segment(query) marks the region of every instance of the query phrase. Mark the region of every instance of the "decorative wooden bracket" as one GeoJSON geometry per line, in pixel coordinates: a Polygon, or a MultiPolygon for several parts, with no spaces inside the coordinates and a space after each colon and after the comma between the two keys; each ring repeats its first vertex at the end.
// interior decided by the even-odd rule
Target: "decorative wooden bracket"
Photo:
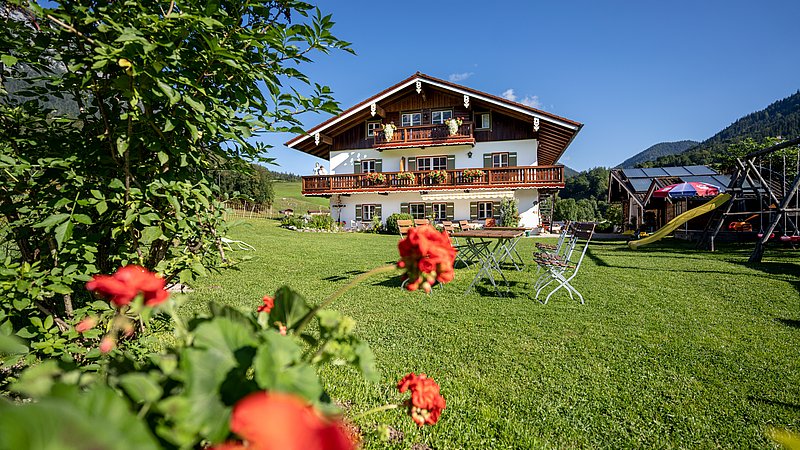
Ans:
{"type": "Polygon", "coordinates": [[[423,93],[422,92],[422,82],[420,81],[416,81],[415,85],[416,91],[419,94],[423,93]]]}
{"type": "Polygon", "coordinates": [[[469,95],[464,95],[463,98],[464,103],[464,107],[468,109],[470,108],[470,99],[469,95]]]}
{"type": "Polygon", "coordinates": [[[534,132],[538,132],[540,127],[540,119],[537,117],[535,117],[533,123],[533,128],[534,132]]]}
{"type": "Polygon", "coordinates": [[[315,145],[319,146],[321,142],[328,145],[332,145],[333,141],[331,137],[318,132],[314,135],[314,139],[315,145]]]}
{"type": "Polygon", "coordinates": [[[377,115],[382,118],[386,118],[386,114],[384,109],[381,107],[376,104],[378,103],[372,103],[370,106],[370,112],[372,117],[374,117],[377,115]]]}

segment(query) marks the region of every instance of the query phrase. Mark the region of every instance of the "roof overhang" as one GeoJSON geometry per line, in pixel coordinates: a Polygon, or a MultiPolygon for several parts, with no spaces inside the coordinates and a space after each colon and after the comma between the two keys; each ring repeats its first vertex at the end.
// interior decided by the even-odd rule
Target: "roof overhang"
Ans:
{"type": "Polygon", "coordinates": [[[555,147],[548,150],[550,155],[546,164],[555,164],[583,126],[583,124],[550,113],[499,97],[429,76],[418,72],[414,75],[387,89],[367,99],[310,129],[304,134],[296,136],[285,143],[287,147],[300,150],[318,156],[326,156],[310,150],[309,143],[316,148],[327,130],[333,129],[351,119],[368,114],[371,106],[389,98],[419,83],[423,83],[465,97],[465,101],[477,100],[493,106],[522,118],[529,118],[532,125],[537,122],[540,130],[540,146],[547,143],[542,141],[551,134],[558,143],[555,147]]]}

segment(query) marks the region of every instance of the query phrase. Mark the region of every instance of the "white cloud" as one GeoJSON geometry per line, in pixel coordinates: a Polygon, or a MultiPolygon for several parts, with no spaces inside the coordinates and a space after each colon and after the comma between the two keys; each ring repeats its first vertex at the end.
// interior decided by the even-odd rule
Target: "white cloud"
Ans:
{"type": "Polygon", "coordinates": [[[538,96],[535,95],[531,96],[527,95],[523,98],[520,101],[515,93],[513,88],[509,88],[501,94],[502,97],[510,101],[519,101],[519,103],[535,108],[541,108],[542,104],[538,96]]]}
{"type": "Polygon", "coordinates": [[[542,105],[540,101],[538,96],[534,95],[535,96],[527,96],[519,102],[527,106],[535,108],[540,109],[542,105]]]}
{"type": "Polygon", "coordinates": [[[473,72],[465,72],[461,73],[454,73],[449,75],[449,80],[452,82],[459,82],[465,80],[470,77],[475,73],[473,72]]]}

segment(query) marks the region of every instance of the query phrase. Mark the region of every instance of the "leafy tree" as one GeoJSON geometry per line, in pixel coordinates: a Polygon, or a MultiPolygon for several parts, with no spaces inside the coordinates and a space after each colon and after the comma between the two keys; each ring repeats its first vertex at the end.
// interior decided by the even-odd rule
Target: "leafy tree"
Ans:
{"type": "Polygon", "coordinates": [[[219,171],[218,176],[218,183],[222,194],[227,197],[234,197],[243,198],[254,203],[267,206],[271,206],[274,200],[274,194],[271,173],[265,167],[255,164],[251,164],[251,172],[227,170],[219,171]]]}
{"type": "Polygon", "coordinates": [[[54,316],[60,328],[73,313],[73,289],[95,273],[109,273],[121,265],[135,263],[160,272],[169,280],[187,281],[226,260],[219,241],[225,230],[221,205],[215,198],[217,169],[248,171],[248,161],[271,161],[263,154],[268,147],[250,138],[267,132],[302,132],[298,115],[308,111],[335,113],[339,109],[328,87],[316,84],[299,70],[314,52],[350,51],[350,44],[331,35],[332,19],[306,3],[290,0],[211,0],[111,2],[88,0],[64,0],[47,8],[32,0],[14,0],[0,4],[0,74],[0,217],[9,228],[1,238],[11,247],[0,277],[0,330],[20,329],[30,317],[54,316]],[[60,98],[77,108],[54,109],[47,101],[60,98]]]}

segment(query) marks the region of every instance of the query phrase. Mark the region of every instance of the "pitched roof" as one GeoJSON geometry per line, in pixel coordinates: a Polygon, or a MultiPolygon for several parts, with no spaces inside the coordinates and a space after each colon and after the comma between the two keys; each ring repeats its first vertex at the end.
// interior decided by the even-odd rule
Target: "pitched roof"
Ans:
{"type": "Polygon", "coordinates": [[[328,119],[286,142],[285,145],[317,156],[327,157],[327,152],[323,153],[313,147],[313,136],[318,133],[323,133],[351,120],[355,120],[359,116],[368,111],[370,105],[384,100],[420,82],[447,91],[463,95],[468,95],[472,99],[481,101],[496,106],[504,111],[520,117],[529,118],[532,122],[534,118],[540,119],[539,146],[540,160],[545,159],[539,164],[551,164],[556,162],[570,144],[582,127],[581,123],[519,103],[500,97],[417,72],[413,75],[328,119]]]}

